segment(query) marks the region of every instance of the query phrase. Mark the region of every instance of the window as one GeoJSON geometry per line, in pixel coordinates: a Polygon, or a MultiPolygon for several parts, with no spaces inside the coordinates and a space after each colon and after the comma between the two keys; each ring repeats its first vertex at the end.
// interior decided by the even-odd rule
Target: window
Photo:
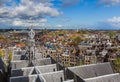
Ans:
{"type": "Polygon", "coordinates": [[[63,82],[63,78],[61,77],[60,76],[60,81],[63,82]]]}
{"type": "Polygon", "coordinates": [[[55,68],[53,68],[54,73],[55,72],[55,68]]]}

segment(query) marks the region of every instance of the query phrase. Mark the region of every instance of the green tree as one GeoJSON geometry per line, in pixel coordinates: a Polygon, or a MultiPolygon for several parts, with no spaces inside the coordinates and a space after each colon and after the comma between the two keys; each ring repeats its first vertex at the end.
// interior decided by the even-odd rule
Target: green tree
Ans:
{"type": "Polygon", "coordinates": [[[109,32],[109,35],[111,39],[114,39],[116,34],[114,33],[116,32],[109,32]]]}
{"type": "Polygon", "coordinates": [[[82,39],[81,38],[80,36],[74,36],[71,38],[73,45],[78,45],[82,39]]]}
{"type": "Polygon", "coordinates": [[[13,58],[13,54],[10,50],[8,58],[8,62],[12,61],[13,58]]]}
{"type": "Polygon", "coordinates": [[[118,59],[114,60],[113,64],[115,71],[116,72],[120,72],[120,58],[116,58],[118,59]]]}
{"type": "Polygon", "coordinates": [[[6,40],[5,39],[7,38],[5,36],[1,35],[0,34],[0,39],[6,40]]]}
{"type": "Polygon", "coordinates": [[[79,66],[84,65],[81,59],[78,63],[79,66]]]}
{"type": "Polygon", "coordinates": [[[3,50],[0,49],[0,57],[2,57],[2,59],[5,55],[3,51],[3,50]]]}

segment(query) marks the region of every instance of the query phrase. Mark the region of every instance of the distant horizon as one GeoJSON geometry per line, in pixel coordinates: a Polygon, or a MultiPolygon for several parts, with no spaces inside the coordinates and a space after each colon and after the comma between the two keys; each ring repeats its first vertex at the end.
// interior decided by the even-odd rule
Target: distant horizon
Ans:
{"type": "MultiPolygon", "coordinates": [[[[69,30],[78,31],[76,30],[81,31],[120,31],[120,29],[45,29],[48,30],[53,30],[51,31],[60,30],[69,30]]],[[[13,30],[19,31],[24,30],[28,30],[30,29],[26,29],[18,28],[20,29],[15,28],[17,29],[0,29],[0,31],[5,31],[10,30],[15,31],[13,30]]],[[[33,30],[39,30],[37,31],[42,30],[46,30],[44,29],[39,29],[33,28],[33,30]]]]}

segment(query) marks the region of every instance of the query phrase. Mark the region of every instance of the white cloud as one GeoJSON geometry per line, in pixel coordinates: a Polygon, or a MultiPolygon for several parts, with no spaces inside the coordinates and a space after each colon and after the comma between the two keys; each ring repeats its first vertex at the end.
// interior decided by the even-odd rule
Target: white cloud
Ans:
{"type": "MultiPolygon", "coordinates": [[[[4,23],[3,24],[7,23],[9,25],[13,24],[11,25],[16,26],[28,26],[29,24],[28,25],[27,21],[32,18],[33,21],[34,19],[34,26],[38,26],[43,25],[41,26],[45,25],[45,24],[47,21],[46,17],[48,16],[51,17],[55,17],[60,15],[61,13],[55,8],[54,8],[52,3],[50,2],[54,0],[34,0],[36,1],[32,0],[21,0],[21,4],[20,2],[19,5],[15,5],[15,3],[10,3],[13,5],[11,6],[1,6],[0,9],[0,19],[4,21],[0,21],[0,23],[4,23]],[[9,20],[9,24],[8,22],[7,20],[9,20]]],[[[0,0],[0,5],[2,1],[2,5],[4,1],[4,3],[9,0],[0,0]]]]}
{"type": "Polygon", "coordinates": [[[47,19],[41,19],[40,22],[43,23],[47,22],[47,19]]]}
{"type": "Polygon", "coordinates": [[[30,0],[38,3],[50,3],[52,1],[56,1],[54,0],[30,0]]]}
{"type": "Polygon", "coordinates": [[[111,18],[106,21],[107,23],[114,27],[120,28],[120,17],[116,17],[116,16],[112,18],[111,18]]]}
{"type": "Polygon", "coordinates": [[[17,17],[22,19],[23,17],[23,19],[32,18],[30,17],[35,18],[39,18],[47,16],[55,17],[59,15],[60,15],[60,11],[59,13],[58,10],[54,8],[53,8],[49,5],[48,5],[41,3],[35,4],[34,2],[27,0],[26,1],[25,3],[25,1],[25,0],[24,1],[24,2],[21,2],[23,3],[18,6],[14,7],[4,7],[0,8],[0,16],[3,17],[17,17]],[[25,4],[26,2],[28,4],[25,4]]]}
{"type": "Polygon", "coordinates": [[[37,27],[45,25],[45,24],[47,21],[47,19],[43,18],[44,19],[32,20],[28,20],[18,19],[19,18],[15,19],[12,21],[12,26],[16,26],[29,27],[32,25],[32,26],[37,27]]]}
{"type": "Polygon", "coordinates": [[[62,28],[64,26],[60,24],[59,24],[55,26],[58,28],[62,28]]]}
{"type": "Polygon", "coordinates": [[[112,22],[117,23],[115,22],[120,22],[120,17],[118,17],[114,16],[114,17],[107,20],[108,22],[112,22]]]}
{"type": "Polygon", "coordinates": [[[13,24],[15,26],[19,26],[23,25],[23,22],[21,21],[14,21],[13,24]]]}
{"type": "Polygon", "coordinates": [[[120,5],[120,0],[100,0],[98,4],[103,4],[107,7],[112,6],[120,5]]]}
{"type": "Polygon", "coordinates": [[[107,30],[120,30],[120,17],[118,16],[119,17],[115,16],[114,17],[106,19],[107,20],[101,21],[96,22],[98,23],[93,24],[93,28],[94,27],[93,29],[98,29],[107,30]]]}
{"type": "Polygon", "coordinates": [[[118,17],[114,16],[114,17],[108,19],[97,23],[95,26],[96,28],[101,29],[110,29],[108,30],[112,29],[111,30],[115,29],[119,30],[120,28],[120,17],[118,17]]]}

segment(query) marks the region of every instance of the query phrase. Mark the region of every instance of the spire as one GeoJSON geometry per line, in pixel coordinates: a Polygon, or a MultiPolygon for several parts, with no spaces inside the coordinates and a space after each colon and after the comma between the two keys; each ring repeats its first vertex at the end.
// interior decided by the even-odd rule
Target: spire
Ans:
{"type": "Polygon", "coordinates": [[[29,55],[29,64],[33,61],[31,60],[35,60],[35,41],[34,36],[35,38],[35,33],[32,28],[33,24],[32,23],[34,22],[29,21],[31,22],[29,22],[31,26],[30,27],[30,31],[28,32],[29,40],[28,38],[28,42],[29,46],[28,44],[29,51],[28,49],[29,55]]]}

